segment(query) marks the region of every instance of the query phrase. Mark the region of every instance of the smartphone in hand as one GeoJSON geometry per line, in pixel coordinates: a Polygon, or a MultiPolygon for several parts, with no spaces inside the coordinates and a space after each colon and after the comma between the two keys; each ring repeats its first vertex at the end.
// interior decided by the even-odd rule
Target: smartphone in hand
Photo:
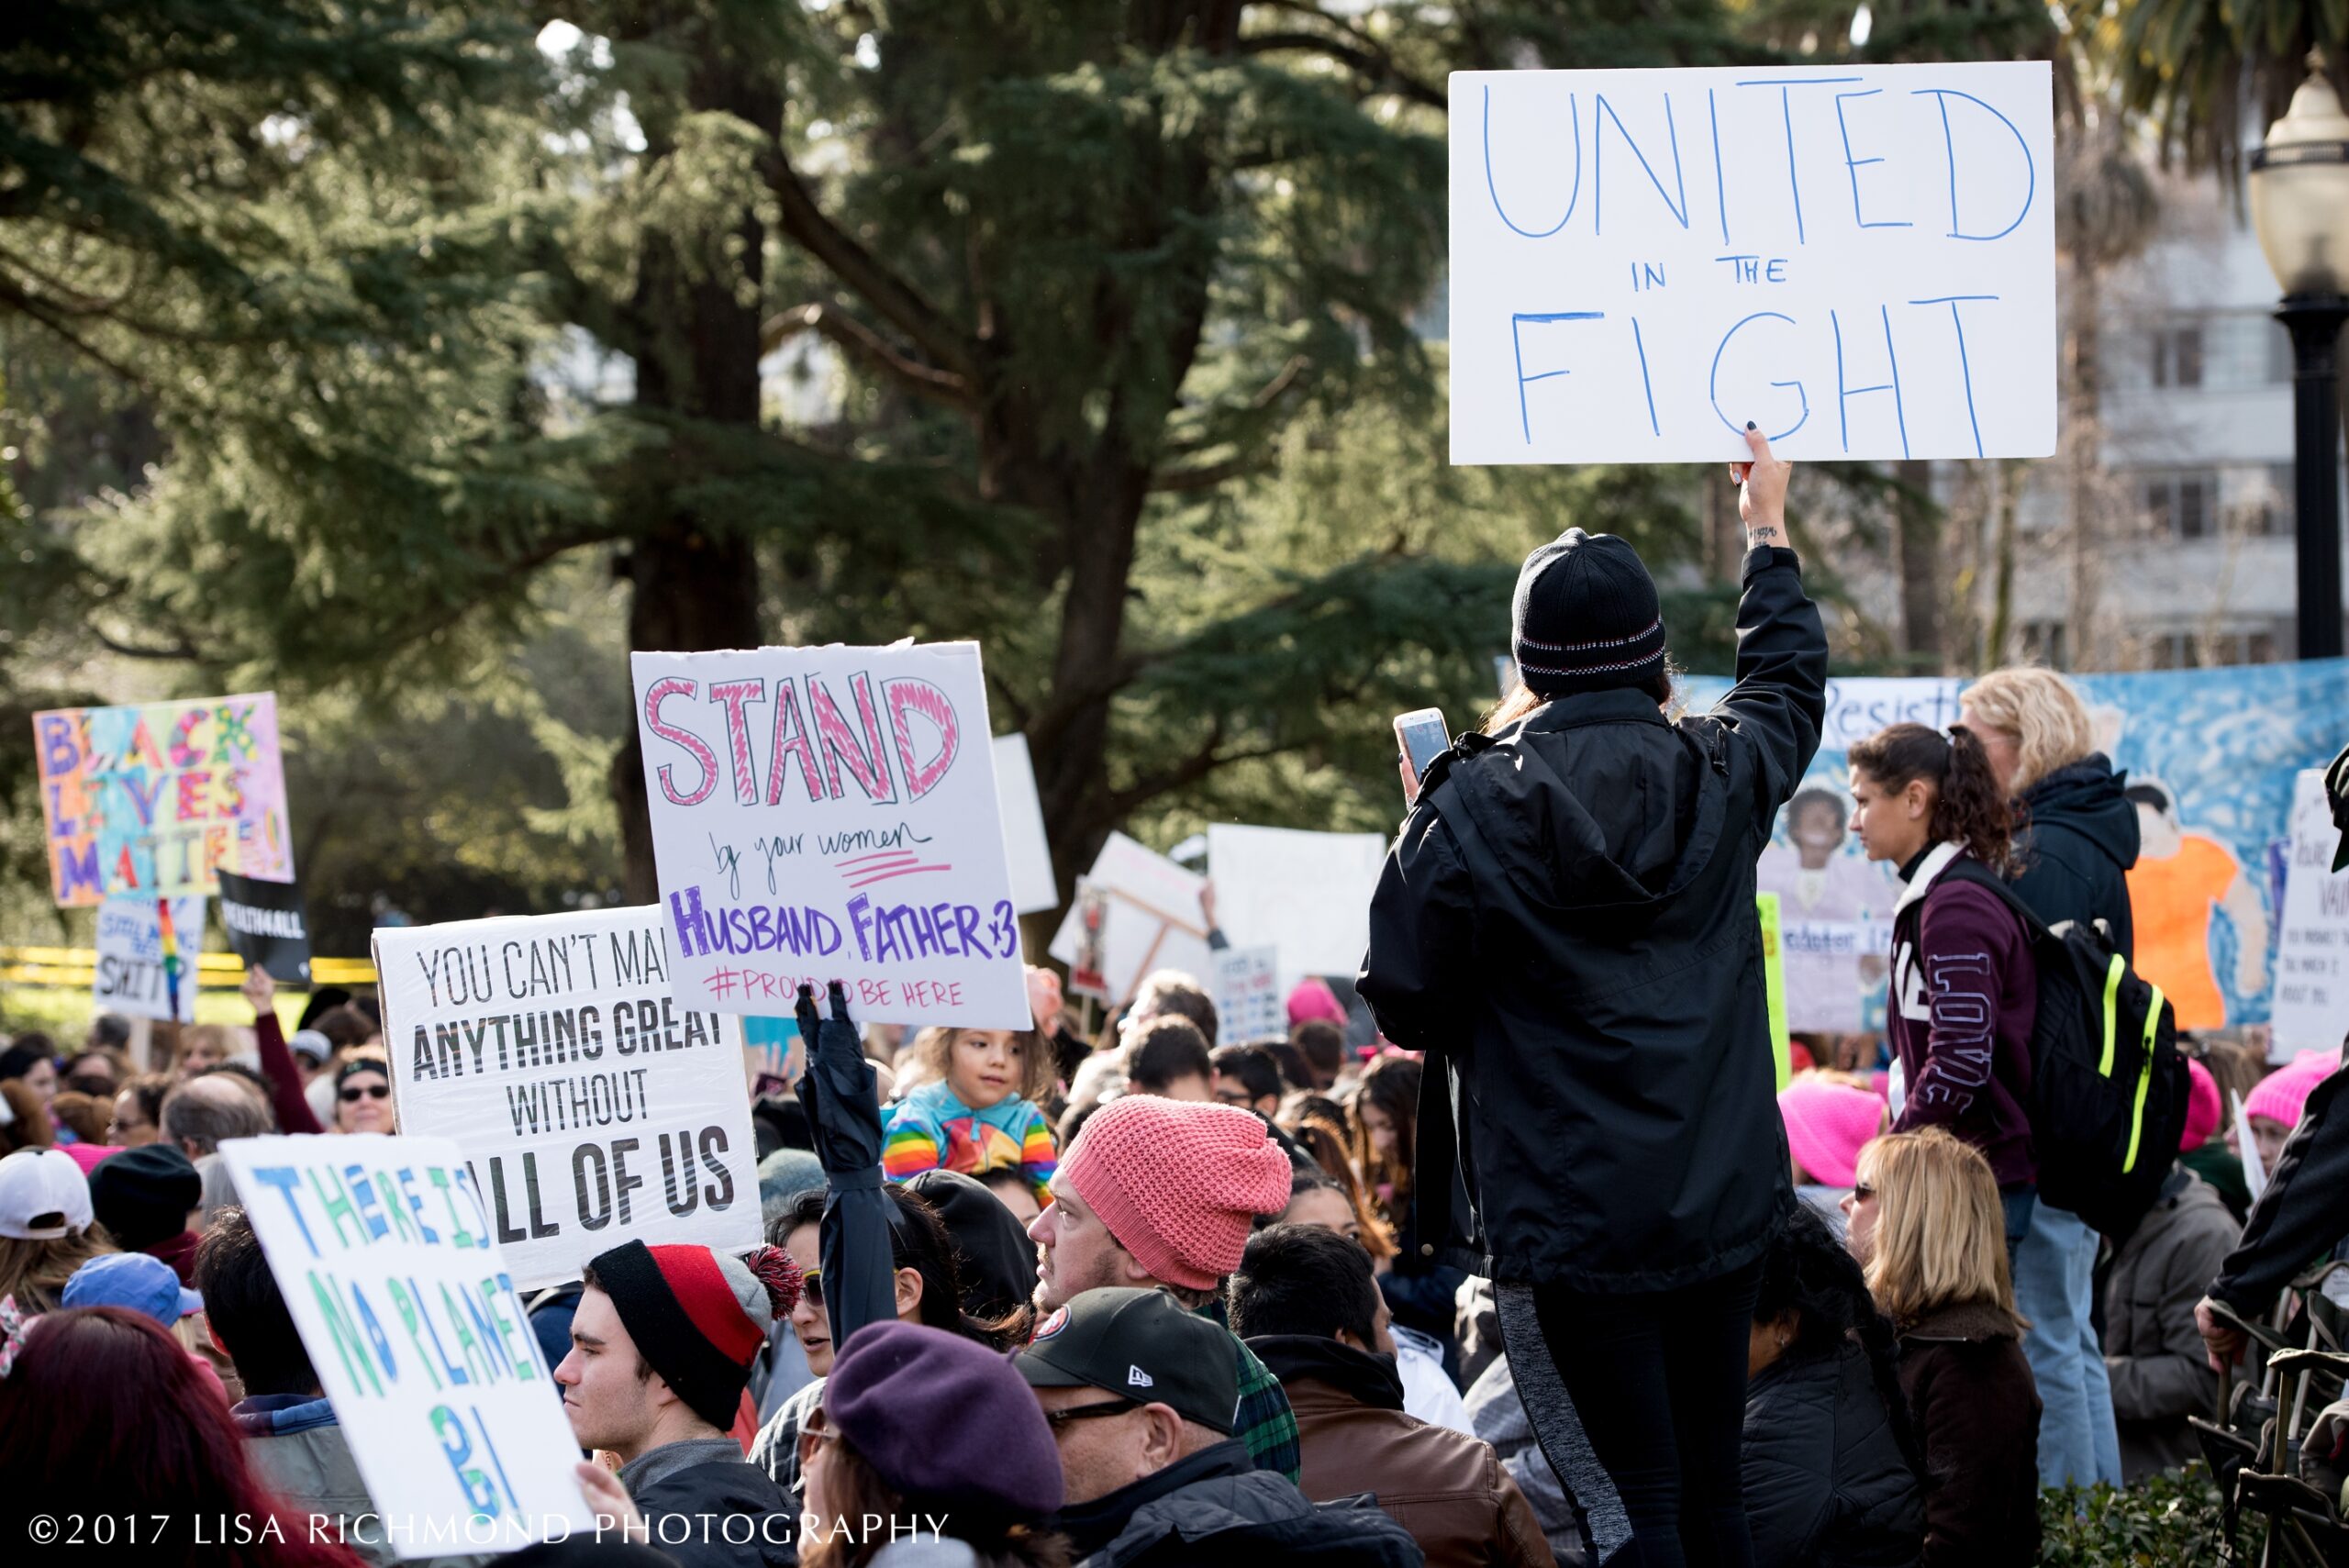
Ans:
{"type": "Polygon", "coordinates": [[[1393,721],[1398,747],[1400,769],[1407,802],[1415,802],[1425,771],[1451,746],[1451,739],[1440,708],[1428,707],[1397,716],[1393,721]]]}

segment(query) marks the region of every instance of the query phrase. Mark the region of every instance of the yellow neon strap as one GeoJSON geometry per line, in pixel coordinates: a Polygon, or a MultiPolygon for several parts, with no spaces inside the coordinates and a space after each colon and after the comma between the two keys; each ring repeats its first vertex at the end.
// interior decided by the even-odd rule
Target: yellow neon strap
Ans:
{"type": "Polygon", "coordinates": [[[2103,1045],[2099,1073],[2109,1078],[2112,1073],[2116,1047],[2118,990],[2126,967],[2124,959],[2116,953],[2110,962],[2103,997],[2103,1045]]]}
{"type": "Polygon", "coordinates": [[[2158,1027],[2165,1001],[2159,986],[2151,986],[2150,1003],[2144,1032],[2140,1077],[2135,1095],[2132,1134],[2123,1167],[2124,1175],[2132,1173],[2138,1158],[2158,1027]]]}

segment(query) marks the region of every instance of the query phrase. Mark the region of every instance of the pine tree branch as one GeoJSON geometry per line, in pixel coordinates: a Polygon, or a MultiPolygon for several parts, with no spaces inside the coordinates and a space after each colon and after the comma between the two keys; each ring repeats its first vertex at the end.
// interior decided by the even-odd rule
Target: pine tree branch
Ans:
{"type": "Polygon", "coordinates": [[[939,369],[898,350],[874,329],[839,307],[812,301],[771,317],[761,326],[762,353],[772,352],[800,333],[812,330],[876,368],[907,391],[969,411],[975,410],[976,401],[972,387],[964,376],[939,369]]]}
{"type": "MultiPolygon", "coordinates": [[[[1407,100],[1442,111],[1448,109],[1448,96],[1442,88],[1421,82],[1404,70],[1392,55],[1360,31],[1324,17],[1324,20],[1340,27],[1345,37],[1332,37],[1316,30],[1299,29],[1245,35],[1238,41],[1241,54],[1305,53],[1318,55],[1346,67],[1370,85],[1390,91],[1407,100]]],[[[1283,7],[1302,10],[1304,15],[1319,16],[1319,12],[1304,7],[1283,7]]]]}
{"type": "Polygon", "coordinates": [[[814,255],[853,294],[914,342],[933,362],[969,385],[975,384],[976,355],[965,336],[912,286],[824,214],[779,147],[771,147],[762,161],[766,183],[778,199],[783,231],[814,255]]]}

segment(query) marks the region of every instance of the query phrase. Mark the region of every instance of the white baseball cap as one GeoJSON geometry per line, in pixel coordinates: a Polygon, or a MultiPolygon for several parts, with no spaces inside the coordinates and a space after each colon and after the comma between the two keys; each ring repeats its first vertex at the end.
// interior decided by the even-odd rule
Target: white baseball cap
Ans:
{"type": "Polygon", "coordinates": [[[88,1183],[72,1157],[55,1149],[21,1150],[0,1160],[0,1237],[22,1240],[56,1240],[85,1230],[95,1219],[88,1183]]]}

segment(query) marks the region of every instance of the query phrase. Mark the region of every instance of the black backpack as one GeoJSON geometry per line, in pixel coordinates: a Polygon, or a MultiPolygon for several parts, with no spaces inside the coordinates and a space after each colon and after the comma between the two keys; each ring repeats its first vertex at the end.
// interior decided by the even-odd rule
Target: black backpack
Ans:
{"type": "Polygon", "coordinates": [[[2025,926],[2037,971],[2037,1011],[2031,1042],[2033,1078],[2029,1103],[2041,1201],[2077,1215],[2095,1230],[2117,1239],[2127,1237],[2154,1203],[2175,1159],[2185,1129],[2189,1091],[2188,1069],[2176,1046],[2174,1011],[2159,987],[2137,975],[2098,928],[2071,921],[2051,931],[2001,878],[1978,863],[1961,857],[1943,873],[1995,892],[2025,926]]]}

